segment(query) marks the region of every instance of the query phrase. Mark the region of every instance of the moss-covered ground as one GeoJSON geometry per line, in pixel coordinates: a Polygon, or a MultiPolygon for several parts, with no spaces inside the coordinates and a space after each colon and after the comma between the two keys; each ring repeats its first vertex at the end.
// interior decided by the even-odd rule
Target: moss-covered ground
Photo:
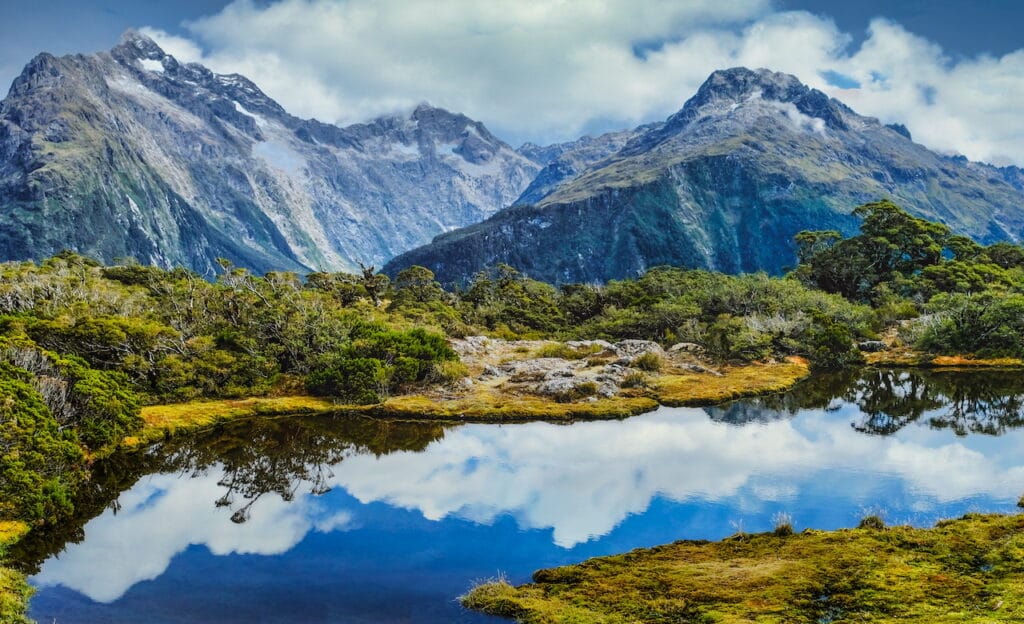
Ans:
{"type": "Polygon", "coordinates": [[[0,622],[7,624],[21,624],[29,621],[25,616],[29,599],[33,592],[26,580],[24,575],[17,571],[3,566],[3,562],[6,557],[7,549],[26,534],[29,529],[28,525],[15,521],[0,521],[0,622]]]}
{"type": "Polygon", "coordinates": [[[826,532],[809,530],[796,534],[737,535],[718,542],[684,541],[616,556],[597,558],[580,564],[535,572],[533,583],[516,588],[501,580],[478,586],[461,599],[468,608],[536,624],[602,623],[610,624],[670,622],[739,624],[858,623],[991,623],[1024,621],[1024,515],[970,515],[923,530],[909,527],[861,528],[826,532]]]}

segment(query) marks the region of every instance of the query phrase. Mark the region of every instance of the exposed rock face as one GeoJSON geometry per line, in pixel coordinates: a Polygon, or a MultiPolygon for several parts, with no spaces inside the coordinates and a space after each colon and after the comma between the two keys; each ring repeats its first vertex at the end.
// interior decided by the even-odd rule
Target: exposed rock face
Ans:
{"type": "MultiPolygon", "coordinates": [[[[562,400],[577,400],[588,397],[612,397],[619,393],[630,374],[640,372],[630,366],[636,358],[648,352],[667,358],[665,351],[656,342],[641,340],[628,340],[612,343],[602,340],[568,341],[565,345],[583,354],[588,354],[588,358],[568,359],[553,357],[529,357],[530,354],[551,343],[547,341],[507,341],[480,336],[470,336],[463,339],[452,339],[449,343],[471,370],[478,370],[477,382],[501,386],[510,391],[552,397],[562,400]]],[[[673,364],[685,370],[696,370],[718,374],[702,366],[677,361],[673,364]]]]}
{"type": "Polygon", "coordinates": [[[482,123],[423,104],[407,116],[387,117],[345,128],[292,116],[241,75],[218,75],[199,65],[179,63],[144,36],[129,32],[110,53],[56,57],[41,53],[25,69],[0,107],[0,259],[40,258],[68,248],[108,261],[123,255],[165,267],[180,264],[208,273],[219,256],[257,270],[353,269],[359,262],[376,265],[447,230],[480,221],[513,202],[541,168],[490,134],[482,123]]]}
{"type": "Polygon", "coordinates": [[[1001,240],[1020,241],[1024,233],[1024,178],[1016,168],[1002,169],[936,154],[913,142],[904,129],[885,126],[875,119],[860,116],[841,103],[785,74],[740,68],[715,72],[681,110],[662,123],[638,129],[617,152],[588,163],[583,171],[560,177],[550,170],[571,150],[546,153],[551,162],[520,199],[532,202],[503,210],[485,222],[437,237],[431,244],[399,256],[385,267],[390,274],[415,263],[432,269],[444,283],[462,283],[482,268],[505,262],[538,279],[559,282],[598,281],[633,276],[653,266],[664,264],[737,272],[764,270],[777,274],[794,263],[793,236],[804,229],[833,229],[855,234],[858,222],[850,213],[859,204],[888,197],[918,216],[947,223],[952,229],[986,243],[1001,240]]]}

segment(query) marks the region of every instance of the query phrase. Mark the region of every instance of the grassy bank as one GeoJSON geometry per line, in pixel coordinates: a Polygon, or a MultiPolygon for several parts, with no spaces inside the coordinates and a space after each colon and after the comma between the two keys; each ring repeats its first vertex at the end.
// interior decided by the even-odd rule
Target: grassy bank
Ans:
{"type": "Polygon", "coordinates": [[[30,530],[27,524],[15,521],[0,521],[0,622],[7,624],[17,624],[29,622],[25,615],[29,599],[33,593],[23,574],[12,569],[3,566],[7,549],[23,537],[30,530]]]}
{"type": "Polygon", "coordinates": [[[936,356],[910,350],[903,350],[893,349],[874,353],[866,354],[866,360],[869,365],[888,367],[956,368],[1024,368],[1024,360],[1017,358],[977,358],[961,355],[954,355],[936,356]]]}
{"type": "Polygon", "coordinates": [[[596,558],[580,564],[535,572],[533,583],[516,588],[502,581],[481,585],[462,598],[463,604],[472,609],[536,624],[577,623],[689,622],[735,624],[753,622],[769,624],[863,622],[984,623],[1024,621],[1024,516],[970,515],[958,520],[940,522],[935,528],[863,528],[825,532],[808,530],[798,534],[737,535],[718,542],[682,542],[610,557],[596,558]]]}
{"type": "Polygon", "coordinates": [[[783,391],[810,374],[804,361],[794,360],[783,363],[740,366],[724,369],[720,375],[701,373],[652,375],[648,389],[628,392],[612,398],[560,402],[552,398],[508,392],[497,386],[480,384],[468,393],[448,395],[442,392],[391,397],[382,403],[370,405],[349,405],[322,398],[303,396],[200,401],[144,407],[141,412],[144,428],[135,435],[125,438],[123,447],[138,448],[171,436],[194,432],[230,421],[260,416],[292,414],[302,415],[346,411],[385,417],[487,422],[517,422],[533,420],[554,421],[623,418],[655,409],[659,405],[706,405],[743,397],[783,391]]]}
{"type": "Polygon", "coordinates": [[[139,432],[124,439],[122,446],[129,448],[141,447],[171,436],[199,431],[228,421],[259,416],[267,416],[287,414],[314,414],[335,411],[339,408],[334,402],[328,399],[304,396],[277,397],[195,401],[183,403],[142,407],[141,414],[144,424],[139,432]]]}

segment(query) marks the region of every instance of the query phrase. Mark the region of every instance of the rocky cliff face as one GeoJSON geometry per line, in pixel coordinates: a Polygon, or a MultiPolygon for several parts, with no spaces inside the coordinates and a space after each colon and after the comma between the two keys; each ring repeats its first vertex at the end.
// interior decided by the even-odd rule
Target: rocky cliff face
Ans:
{"type": "Polygon", "coordinates": [[[184,265],[208,273],[219,256],[256,270],[350,270],[360,262],[378,264],[447,230],[477,222],[514,202],[541,167],[491,135],[482,123],[423,104],[410,114],[344,127],[293,117],[241,75],[216,75],[200,65],[179,63],[148,38],[129,32],[110,53],[61,57],[41,54],[26,67],[0,106],[0,259],[41,258],[67,248],[107,261],[123,255],[163,266],[184,265]]]}
{"type": "Polygon", "coordinates": [[[889,197],[916,215],[939,221],[982,242],[1024,238],[1024,196],[1019,169],[1000,169],[937,154],[913,142],[904,128],[886,126],[799,82],[794,76],[740,68],[715,72],[681,110],[662,123],[639,129],[615,152],[586,164],[582,170],[552,181],[540,180],[567,152],[559,152],[519,201],[530,203],[506,209],[480,224],[440,236],[431,244],[399,256],[385,267],[392,273],[415,263],[432,268],[444,282],[461,282],[482,268],[502,262],[516,266],[535,278],[556,281],[600,281],[634,275],[654,265],[670,264],[734,272],[764,270],[775,273],[794,263],[793,236],[803,229],[834,229],[854,233],[858,222],[849,214],[858,204],[889,197]]]}

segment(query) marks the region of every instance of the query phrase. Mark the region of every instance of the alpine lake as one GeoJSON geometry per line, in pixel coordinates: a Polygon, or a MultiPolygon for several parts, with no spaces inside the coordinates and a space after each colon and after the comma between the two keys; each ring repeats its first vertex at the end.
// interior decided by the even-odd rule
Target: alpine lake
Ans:
{"type": "Polygon", "coordinates": [[[347,414],[250,420],[165,442],[145,451],[116,455],[100,463],[78,518],[46,532],[36,531],[10,553],[37,589],[29,615],[42,624],[174,622],[434,623],[499,621],[463,609],[456,599],[477,582],[502,576],[515,584],[528,581],[533,570],[683,539],[719,539],[735,533],[770,531],[778,521],[790,521],[797,530],[851,527],[866,515],[879,515],[889,524],[924,526],[969,512],[1014,513],[1024,486],[1024,372],[1009,370],[862,370],[840,376],[816,376],[782,394],[703,408],[666,408],[623,420],[550,424],[459,424],[381,420],[347,414]]]}

